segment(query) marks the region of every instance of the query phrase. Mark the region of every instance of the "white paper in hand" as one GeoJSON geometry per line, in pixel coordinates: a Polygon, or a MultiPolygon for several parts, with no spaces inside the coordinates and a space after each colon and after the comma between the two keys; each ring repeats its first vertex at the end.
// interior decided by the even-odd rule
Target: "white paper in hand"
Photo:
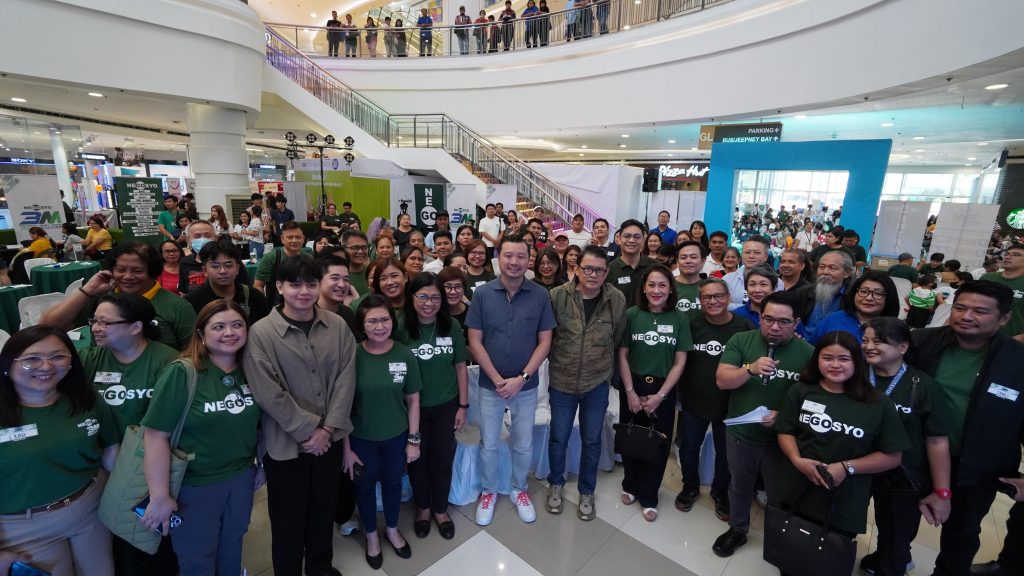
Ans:
{"type": "Polygon", "coordinates": [[[746,414],[732,418],[724,420],[724,424],[728,426],[743,424],[758,423],[758,424],[763,423],[763,420],[770,415],[770,411],[764,406],[760,406],[746,414]]]}

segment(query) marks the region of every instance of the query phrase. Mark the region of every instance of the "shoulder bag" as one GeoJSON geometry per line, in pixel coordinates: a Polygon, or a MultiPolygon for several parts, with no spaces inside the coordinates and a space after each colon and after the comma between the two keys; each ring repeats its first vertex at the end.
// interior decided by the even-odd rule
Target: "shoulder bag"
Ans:
{"type": "Polygon", "coordinates": [[[624,457],[637,459],[652,463],[660,463],[668,452],[668,436],[654,428],[653,421],[646,427],[634,423],[634,415],[631,414],[628,423],[614,423],[615,438],[614,443],[615,451],[624,457]]]}
{"type": "Polygon", "coordinates": [[[835,503],[835,490],[831,491],[829,510],[823,525],[796,514],[804,498],[814,486],[809,484],[788,510],[784,509],[777,503],[769,503],[765,509],[763,559],[778,568],[782,573],[794,576],[849,576],[853,573],[857,548],[856,540],[830,529],[830,523],[835,503]]]}
{"type": "MultiPolygon", "coordinates": [[[[149,491],[144,472],[144,454],[143,431],[140,426],[132,425],[127,428],[111,473],[100,502],[98,513],[100,519],[112,533],[148,554],[156,554],[163,535],[146,527],[133,510],[134,506],[146,497],[149,491]]],[[[176,449],[196,392],[198,375],[190,359],[180,359],[174,361],[185,368],[187,376],[188,400],[171,437],[170,493],[174,498],[178,494],[188,463],[194,456],[176,449]]]]}

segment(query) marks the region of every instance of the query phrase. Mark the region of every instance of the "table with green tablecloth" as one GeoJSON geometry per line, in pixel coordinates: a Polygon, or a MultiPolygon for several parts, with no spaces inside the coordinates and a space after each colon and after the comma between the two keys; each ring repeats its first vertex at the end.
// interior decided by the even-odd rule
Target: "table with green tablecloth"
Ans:
{"type": "Polygon", "coordinates": [[[34,295],[33,287],[29,285],[20,285],[16,286],[0,287],[0,328],[10,334],[12,334],[18,330],[20,325],[20,316],[18,306],[18,301],[25,297],[34,295]]]}
{"type": "Polygon", "coordinates": [[[57,292],[63,293],[69,285],[80,279],[86,281],[100,271],[100,263],[88,261],[86,262],[74,262],[49,265],[42,265],[32,268],[30,276],[35,295],[57,292]]]}

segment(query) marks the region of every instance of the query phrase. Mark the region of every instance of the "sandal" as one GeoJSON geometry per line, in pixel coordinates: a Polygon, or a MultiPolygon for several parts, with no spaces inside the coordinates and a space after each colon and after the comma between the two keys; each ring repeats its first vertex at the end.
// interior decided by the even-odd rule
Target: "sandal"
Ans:
{"type": "Polygon", "coordinates": [[[656,508],[643,508],[643,517],[646,521],[650,522],[654,522],[657,518],[658,512],[656,508]]]}
{"type": "Polygon", "coordinates": [[[636,497],[634,495],[624,491],[621,491],[621,500],[624,505],[631,505],[636,501],[636,497]]]}

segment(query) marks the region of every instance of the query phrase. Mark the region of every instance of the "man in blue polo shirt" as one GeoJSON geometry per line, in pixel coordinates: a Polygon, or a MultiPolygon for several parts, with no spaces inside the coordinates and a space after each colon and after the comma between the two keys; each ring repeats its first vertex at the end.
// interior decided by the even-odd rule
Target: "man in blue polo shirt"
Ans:
{"type": "Polygon", "coordinates": [[[498,486],[498,450],[505,408],[511,412],[512,462],[512,490],[510,497],[522,521],[535,522],[536,513],[529,495],[527,479],[532,453],[532,435],[538,395],[536,373],[549,352],[556,323],[548,293],[545,289],[525,279],[531,247],[520,238],[505,237],[498,243],[498,260],[501,276],[476,289],[466,320],[470,351],[480,368],[479,385],[480,431],[481,495],[476,514],[476,523],[483,526],[489,525],[493,517],[498,486]]]}

